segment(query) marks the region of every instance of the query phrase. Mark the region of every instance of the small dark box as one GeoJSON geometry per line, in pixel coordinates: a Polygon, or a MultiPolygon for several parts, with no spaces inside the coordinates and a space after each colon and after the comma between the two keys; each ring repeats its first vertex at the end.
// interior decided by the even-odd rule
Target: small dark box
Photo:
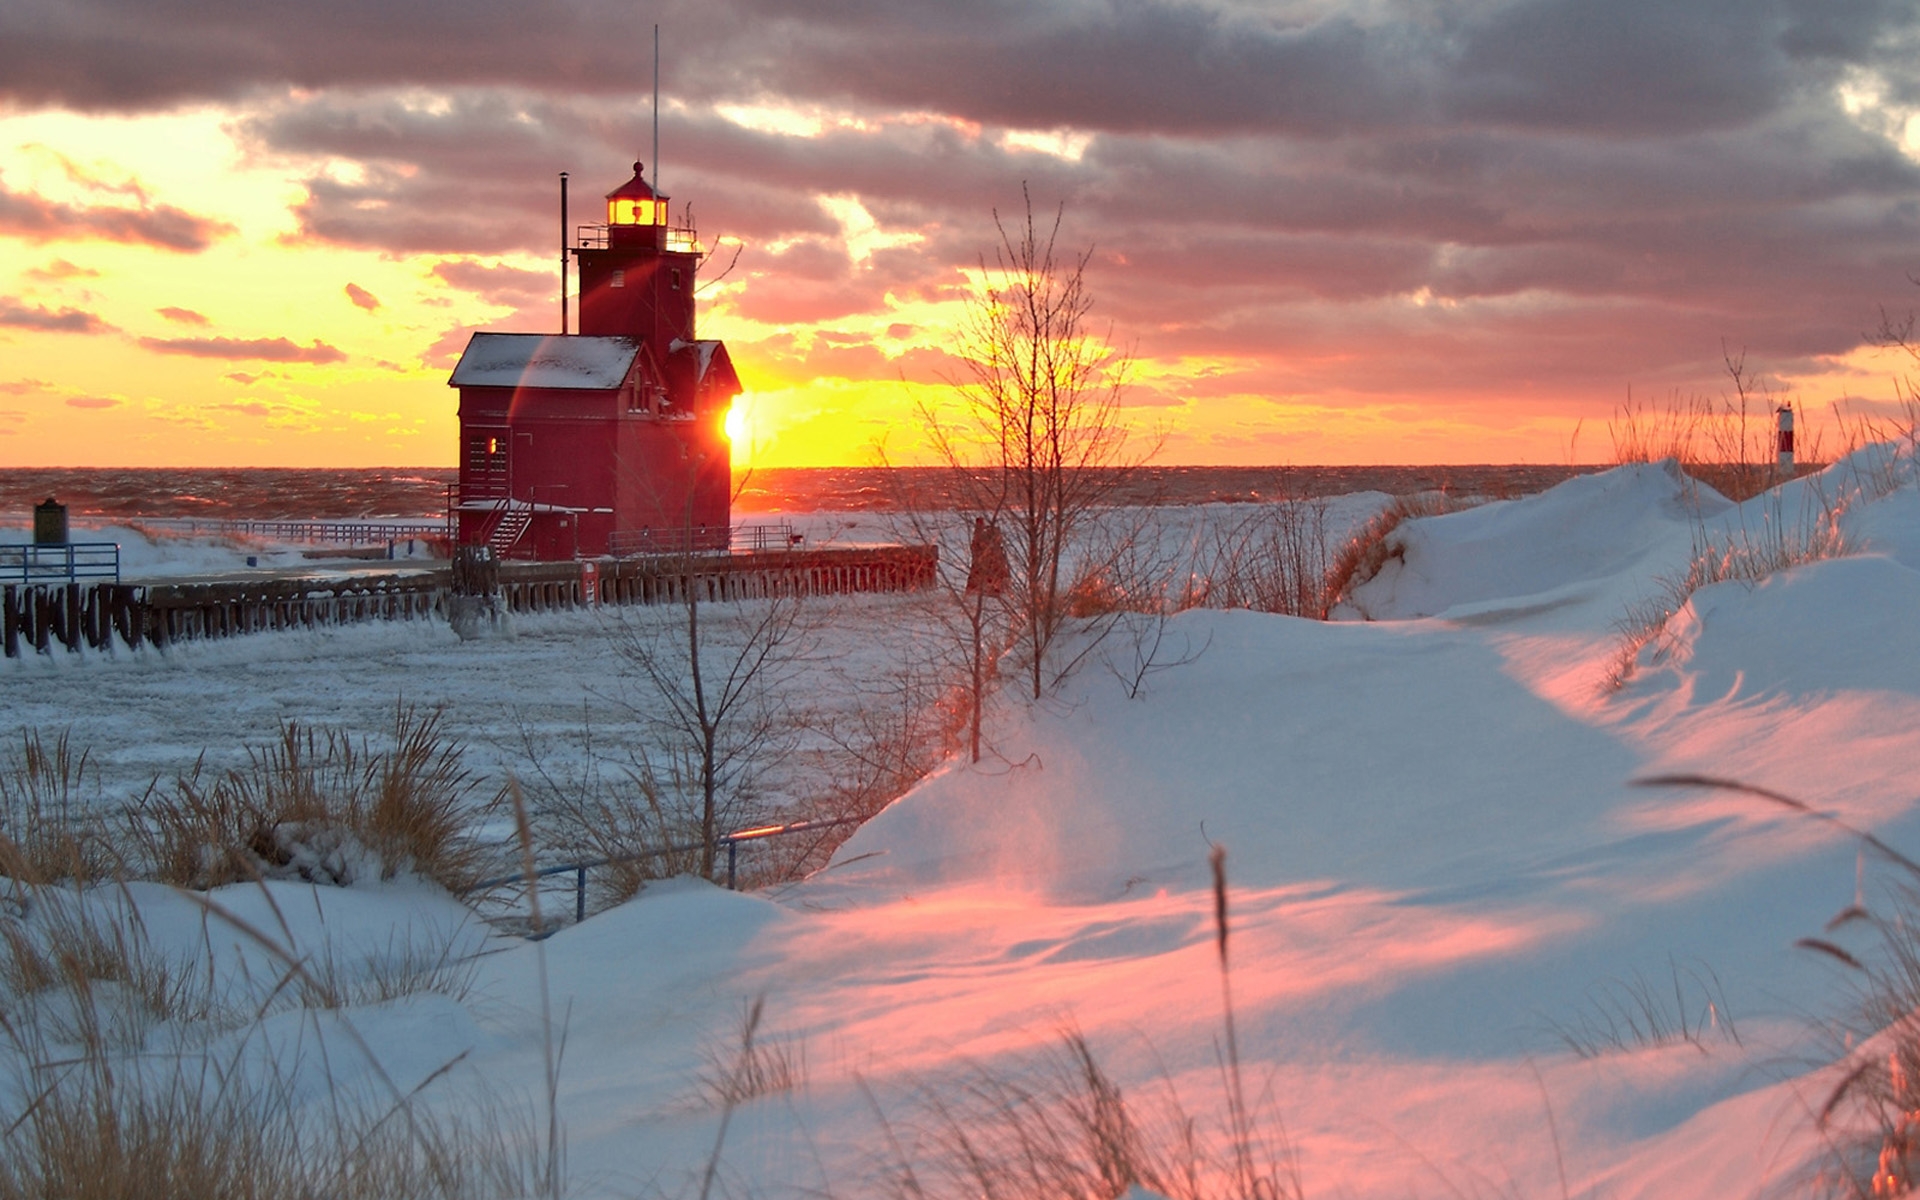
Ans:
{"type": "Polygon", "coordinates": [[[66,506],[50,497],[34,508],[34,544],[39,545],[66,545],[69,540],[68,511],[66,506]]]}

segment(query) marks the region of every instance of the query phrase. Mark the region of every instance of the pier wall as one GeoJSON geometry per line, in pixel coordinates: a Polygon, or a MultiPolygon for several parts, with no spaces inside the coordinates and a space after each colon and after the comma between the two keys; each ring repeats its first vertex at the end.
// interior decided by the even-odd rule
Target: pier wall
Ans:
{"type": "MultiPolygon", "coordinates": [[[[379,620],[445,619],[452,586],[451,569],[427,572],[328,579],[282,579],[171,584],[75,583],[7,585],[0,591],[0,634],[5,656],[151,645],[379,620]]],[[[589,606],[683,602],[688,595],[710,602],[776,597],[907,591],[933,585],[937,552],[930,545],[885,547],[778,551],[735,555],[673,556],[529,564],[503,563],[498,566],[498,593],[507,610],[519,613],[565,610],[589,606]]]]}

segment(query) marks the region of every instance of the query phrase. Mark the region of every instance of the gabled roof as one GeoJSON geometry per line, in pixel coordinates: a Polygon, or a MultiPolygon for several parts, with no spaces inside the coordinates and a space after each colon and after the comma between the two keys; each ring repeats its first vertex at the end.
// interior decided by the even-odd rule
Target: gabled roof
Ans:
{"type": "Polygon", "coordinates": [[[669,370],[678,368],[690,374],[697,394],[719,393],[730,398],[743,390],[723,342],[711,339],[690,341],[675,339],[670,347],[669,370]]]}
{"type": "Polygon", "coordinates": [[[553,389],[610,390],[621,386],[631,370],[640,346],[632,339],[623,337],[478,332],[474,334],[449,379],[449,386],[514,387],[553,389]]]}

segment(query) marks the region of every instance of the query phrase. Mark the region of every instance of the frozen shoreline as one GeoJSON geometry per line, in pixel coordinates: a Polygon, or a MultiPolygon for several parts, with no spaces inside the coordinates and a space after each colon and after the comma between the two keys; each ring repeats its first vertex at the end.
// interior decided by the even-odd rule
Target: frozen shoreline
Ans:
{"type": "MultiPolygon", "coordinates": [[[[1840,1017],[1835,970],[1793,943],[1815,934],[1870,956],[1870,929],[1821,927],[1856,895],[1880,912],[1897,877],[1830,827],[1734,794],[1633,786],[1662,773],[1729,776],[1806,800],[1911,852],[1920,844],[1913,770],[1920,748],[1920,495],[1907,462],[1899,489],[1846,507],[1850,555],[1697,591],[1612,690],[1621,614],[1687,566],[1701,536],[1761,535],[1818,510],[1811,480],[1740,507],[1693,503],[1659,466],[1623,467],[1540,495],[1411,523],[1357,603],[1374,620],[1325,623],[1247,612],[1189,611],[1166,623],[1170,663],[1134,696],[1097,660],[1037,705],[1002,691],[983,764],[948,763],[869,823],[810,881],[744,897],[690,882],[657,887],[543,943],[547,987],[572,1009],[559,1099],[578,1193],[611,1196],[697,1177],[720,1118],[692,1081],[754,995],[767,996],[767,1035],[807,1047],[807,1086],[739,1109],[725,1162],[730,1179],[767,1197],[833,1185],[856,1195],[878,1136],[863,1088],[908,1121],[914,1088],[975,1062],[1018,1077],[1072,1021],[1127,1089],[1150,1089],[1160,1070],[1211,1121],[1220,988],[1213,966],[1209,841],[1228,847],[1240,1045],[1296,1146],[1307,1194],[1363,1197],[1505,1189],[1609,1197],[1735,1196],[1782,1184],[1816,1164],[1820,1144],[1805,1115],[1836,1077],[1836,1050],[1807,1016],[1840,1017]],[[1637,986],[1676,992],[1691,1039],[1635,1039],[1606,1029],[1637,986]]],[[[511,769],[529,736],[557,747],[586,724],[610,743],[639,736],[641,704],[609,687],[606,613],[530,617],[510,642],[461,644],[443,627],[400,623],[181,646],[161,655],[29,660],[0,669],[9,729],[70,727],[126,779],[206,748],[216,763],[286,718],[375,730],[395,702],[450,699],[478,767],[511,769]]],[[[489,1082],[541,1079],[535,948],[497,938],[470,1001],[360,1006],[348,1013],[406,1088],[464,1052],[432,1088],[443,1105],[477,1106],[489,1082]]],[[[929,638],[909,596],[839,599],[807,695],[830,706],[929,638]]],[[[412,885],[334,890],[274,886],[325,921],[303,935],[371,946],[439,904],[412,885]]],[[[147,901],[170,949],[197,955],[204,933],[161,895],[147,901]]],[[[881,526],[826,514],[841,537],[868,536],[881,526]]],[[[243,887],[220,902],[258,906],[243,887]]]]}

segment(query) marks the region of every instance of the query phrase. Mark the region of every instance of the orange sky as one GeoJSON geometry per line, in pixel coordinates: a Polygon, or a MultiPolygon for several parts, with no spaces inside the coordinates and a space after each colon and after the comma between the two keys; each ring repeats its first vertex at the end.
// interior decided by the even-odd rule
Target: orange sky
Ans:
{"type": "MultiPolygon", "coordinates": [[[[667,54],[663,189],[693,209],[714,255],[702,299],[701,336],[725,338],[748,392],[741,402],[758,466],[925,461],[919,409],[949,403],[952,337],[998,211],[1017,211],[1023,181],[1043,211],[1065,204],[1064,242],[1087,247],[1098,318],[1134,357],[1128,419],[1167,463],[1259,464],[1606,461],[1608,420],[1622,402],[1724,395],[1723,353],[1743,351],[1767,387],[1809,413],[1888,411],[1902,365],[1863,335],[1910,300],[1920,122],[1892,58],[1865,50],[1818,59],[1776,38],[1779,80],[1720,79],[1652,98],[1559,97],[1556,71],[1502,60],[1512,86],[1536,89],[1531,109],[1498,97],[1468,51],[1431,50],[1427,91],[1404,97],[1360,67],[1309,100],[1254,75],[1217,95],[1204,45],[1168,50],[1166,95],[1140,103],[1101,56],[1061,60],[1072,90],[1022,75],[969,83],[958,63],[982,47],[903,11],[888,18],[917,71],[872,58],[851,75],[830,70],[867,32],[850,26],[794,26],[777,78],[765,32],[750,24],[678,34],[765,70],[695,71],[667,54]],[[1340,83],[1360,108],[1323,112],[1340,83]]],[[[453,46],[437,80],[369,60],[370,78],[319,78],[334,67],[272,70],[199,41],[212,66],[117,81],[111,50],[69,38],[44,50],[77,71],[0,86],[0,465],[451,465],[455,398],[444,379],[471,329],[557,329],[555,173],[571,170],[578,220],[623,180],[651,122],[646,91],[588,61],[573,84],[483,83],[493,49],[453,46]]],[[[1387,34],[1331,2],[1238,33],[1232,54],[1296,54],[1353,26],[1363,66],[1387,34]]],[[[1497,4],[1459,37],[1494,39],[1541,17],[1497,4]]],[[[1677,35],[1654,18],[1617,52],[1649,55],[1677,35]]],[[[384,36],[377,27],[310,31],[347,45],[384,36]]],[[[1204,5],[1203,41],[1243,18],[1204,5]]],[[[1117,42],[1150,37],[1117,17],[1096,33],[1117,42]]]]}

